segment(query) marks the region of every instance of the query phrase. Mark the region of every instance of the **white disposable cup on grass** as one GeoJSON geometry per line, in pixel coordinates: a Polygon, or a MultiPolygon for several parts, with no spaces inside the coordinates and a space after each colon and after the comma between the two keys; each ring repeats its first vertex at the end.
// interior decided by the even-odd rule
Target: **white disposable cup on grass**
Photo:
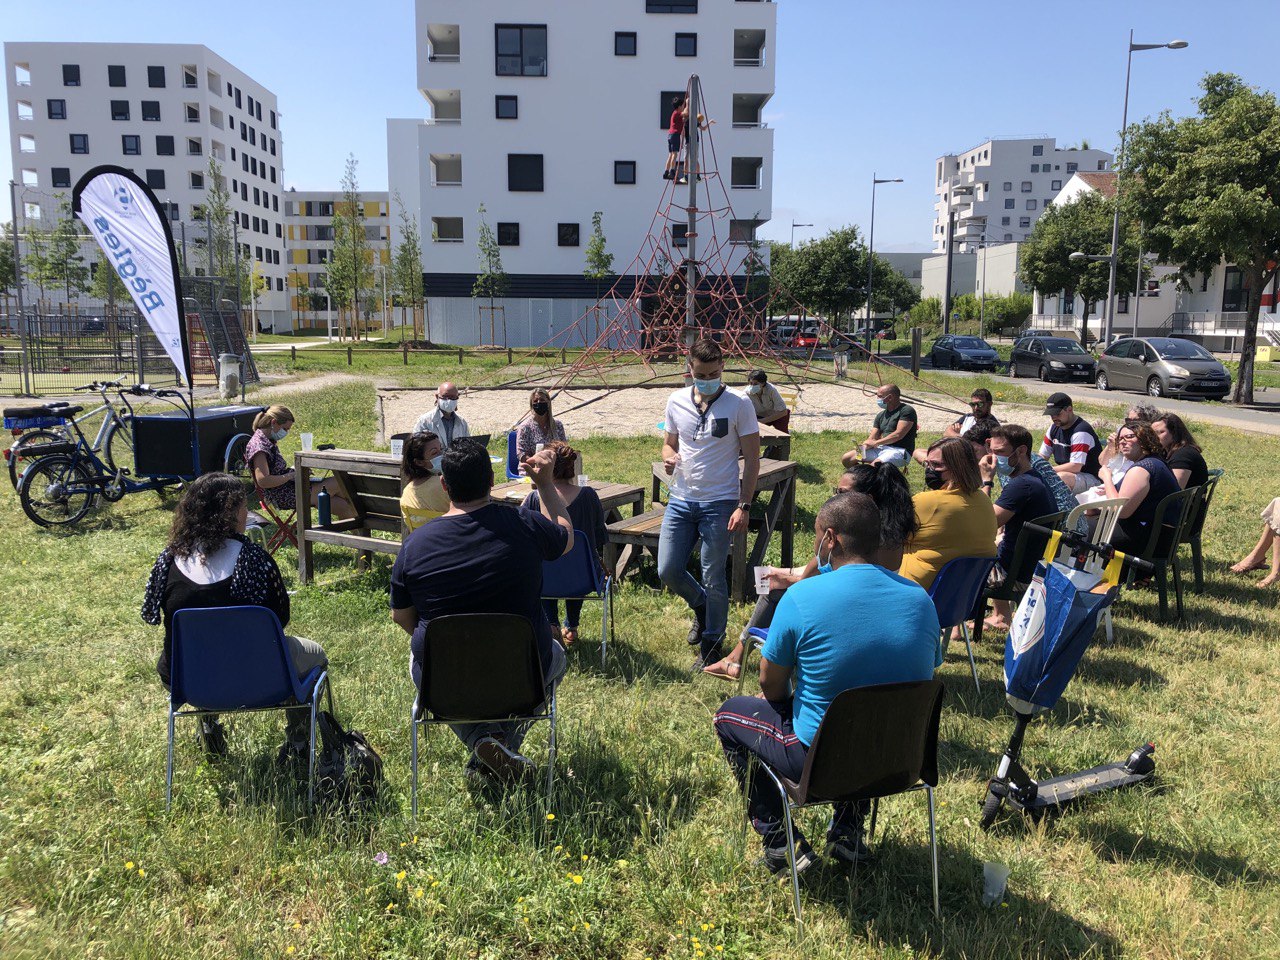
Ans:
{"type": "Polygon", "coordinates": [[[404,441],[401,439],[394,439],[390,441],[390,450],[392,455],[398,458],[403,456],[403,447],[404,441]]]}
{"type": "Polygon", "coordinates": [[[767,566],[757,566],[753,568],[754,572],[754,579],[756,592],[758,596],[765,596],[770,592],[769,577],[769,572],[770,568],[767,566]]]}
{"type": "Polygon", "coordinates": [[[1008,878],[1011,873],[1010,868],[1002,864],[994,862],[983,862],[983,889],[982,904],[986,907],[994,907],[1004,900],[1008,878]]]}
{"type": "Polygon", "coordinates": [[[312,451],[314,435],[311,433],[304,433],[306,432],[300,434],[301,444],[302,451],[307,452],[312,451]]]}

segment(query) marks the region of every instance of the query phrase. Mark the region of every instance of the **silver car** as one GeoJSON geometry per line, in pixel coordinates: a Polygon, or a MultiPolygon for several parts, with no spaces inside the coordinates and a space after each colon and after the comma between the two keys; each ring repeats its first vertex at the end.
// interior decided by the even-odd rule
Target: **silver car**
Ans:
{"type": "Polygon", "coordinates": [[[1230,392],[1231,378],[1224,366],[1206,349],[1193,341],[1179,338],[1151,337],[1147,338],[1126,338],[1113,343],[1098,359],[1096,385],[1099,390],[1118,389],[1140,391],[1154,397],[1168,396],[1199,397],[1220,400],[1230,392]]]}

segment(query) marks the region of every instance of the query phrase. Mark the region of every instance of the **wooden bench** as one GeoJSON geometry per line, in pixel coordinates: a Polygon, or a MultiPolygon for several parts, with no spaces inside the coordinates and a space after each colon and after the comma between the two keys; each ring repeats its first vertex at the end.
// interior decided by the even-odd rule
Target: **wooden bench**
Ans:
{"type": "Polygon", "coordinates": [[[665,508],[662,503],[656,503],[649,511],[606,525],[608,539],[604,547],[603,562],[606,570],[615,575],[615,582],[620,580],[632,557],[647,549],[656,556],[665,508]]]}
{"type": "Polygon", "coordinates": [[[316,542],[357,550],[366,560],[375,552],[396,556],[400,550],[403,531],[400,507],[401,481],[401,458],[387,453],[343,450],[304,451],[295,455],[297,509],[297,531],[299,547],[299,583],[310,584],[314,573],[313,548],[316,542]],[[356,517],[344,520],[334,520],[325,528],[312,528],[312,507],[310,502],[311,470],[330,470],[343,494],[356,509],[356,517]],[[395,539],[372,537],[373,530],[395,534],[395,539]]]}

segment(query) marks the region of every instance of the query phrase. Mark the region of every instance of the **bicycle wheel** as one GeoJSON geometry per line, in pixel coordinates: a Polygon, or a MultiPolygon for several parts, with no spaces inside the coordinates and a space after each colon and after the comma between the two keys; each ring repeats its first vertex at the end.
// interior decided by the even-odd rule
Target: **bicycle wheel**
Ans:
{"type": "Polygon", "coordinates": [[[23,471],[33,459],[42,456],[38,449],[41,445],[66,442],[68,437],[50,430],[34,430],[22,434],[16,441],[10,451],[8,461],[9,478],[15,491],[23,471]]]}
{"type": "Polygon", "coordinates": [[[109,428],[104,441],[102,457],[109,470],[114,474],[121,468],[131,473],[134,471],[135,465],[131,415],[127,413],[118,415],[109,428]]]}
{"type": "Polygon", "coordinates": [[[44,527],[68,526],[77,523],[92,509],[97,495],[93,477],[85,466],[69,456],[50,455],[32,463],[24,473],[19,489],[20,502],[25,513],[35,523],[44,527]]]}
{"type": "Polygon", "coordinates": [[[224,456],[224,472],[242,478],[249,478],[251,472],[248,464],[245,459],[245,451],[251,436],[247,434],[236,434],[228,444],[224,456]]]}

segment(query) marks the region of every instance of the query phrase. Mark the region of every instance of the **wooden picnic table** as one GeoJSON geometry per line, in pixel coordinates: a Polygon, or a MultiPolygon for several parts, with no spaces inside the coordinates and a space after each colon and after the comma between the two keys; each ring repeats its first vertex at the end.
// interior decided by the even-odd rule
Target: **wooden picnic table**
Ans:
{"type": "Polygon", "coordinates": [[[769,459],[781,461],[789,460],[791,451],[791,435],[768,424],[760,423],[759,427],[762,459],[769,459]]]}
{"type": "MultiPolygon", "coordinates": [[[[780,534],[781,566],[792,566],[794,562],[795,495],[798,466],[794,461],[762,459],[756,490],[757,497],[767,493],[769,497],[761,516],[753,515],[750,529],[732,535],[730,551],[730,598],[748,601],[754,597],[754,585],[750,573],[752,567],[762,565],[776,529],[780,534]],[[755,541],[749,543],[753,531],[755,541]]],[[[652,463],[653,481],[653,509],[632,518],[608,525],[609,539],[605,559],[606,568],[620,577],[627,564],[627,558],[619,555],[623,548],[648,549],[656,554],[665,507],[659,501],[661,488],[669,478],[661,461],[652,463]]]]}
{"type": "MultiPolygon", "coordinates": [[[[623,519],[622,509],[630,504],[632,517],[640,515],[644,509],[644,489],[638,486],[599,480],[588,480],[586,485],[595,490],[604,510],[606,522],[614,522],[623,519]]],[[[491,492],[491,499],[495,502],[513,505],[519,505],[533,488],[532,483],[527,480],[505,482],[494,486],[491,492]]]]}
{"type": "Polygon", "coordinates": [[[403,533],[400,509],[401,479],[401,458],[388,453],[332,449],[295,453],[295,484],[297,511],[298,567],[300,584],[309,584],[313,577],[313,544],[325,543],[358,550],[365,558],[376,552],[398,555],[403,533]],[[312,470],[330,470],[342,493],[354,507],[358,515],[348,520],[335,519],[324,529],[311,527],[311,474],[312,470]],[[374,530],[398,534],[395,540],[372,537],[374,530]]]}

